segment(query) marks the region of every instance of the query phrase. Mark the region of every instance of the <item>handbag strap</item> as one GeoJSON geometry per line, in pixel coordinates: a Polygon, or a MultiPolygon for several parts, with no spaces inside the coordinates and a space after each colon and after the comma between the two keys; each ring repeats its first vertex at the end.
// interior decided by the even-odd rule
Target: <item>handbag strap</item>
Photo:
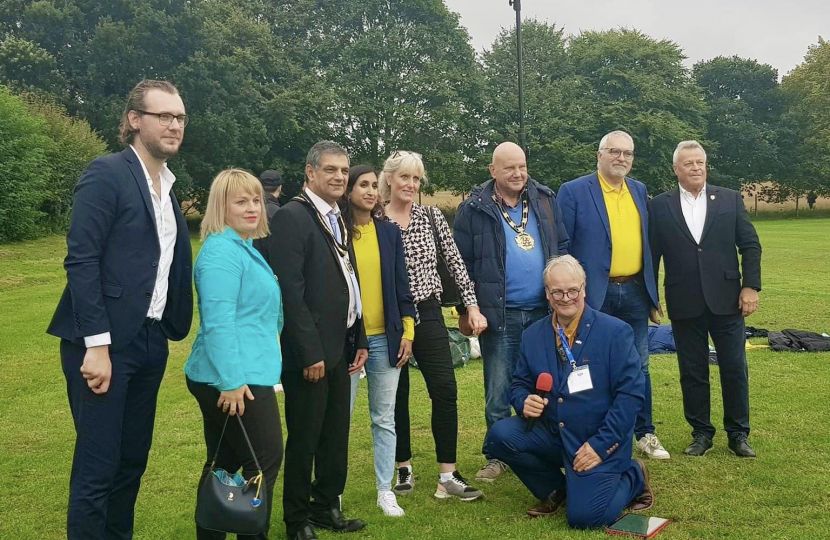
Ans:
{"type": "MultiPolygon", "coordinates": [[[[262,475],[262,470],[255,453],[246,430],[240,416],[237,414],[236,416],[245,439],[259,473],[259,475],[262,475]]],[[[226,430],[228,421],[230,417],[230,413],[228,413],[225,420],[220,438],[217,444],[217,448],[212,460],[210,468],[211,472],[214,470],[216,461],[217,460],[222,441],[226,430]]]]}
{"type": "Polygon", "coordinates": [[[434,217],[433,209],[437,207],[426,207],[428,218],[433,234],[436,247],[436,252],[437,256],[443,258],[443,252],[439,234],[437,228],[434,217]]]}

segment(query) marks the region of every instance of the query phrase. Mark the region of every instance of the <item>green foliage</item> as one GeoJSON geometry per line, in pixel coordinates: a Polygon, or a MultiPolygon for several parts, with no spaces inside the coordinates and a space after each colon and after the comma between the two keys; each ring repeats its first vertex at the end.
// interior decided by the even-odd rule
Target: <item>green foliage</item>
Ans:
{"type": "Polygon", "coordinates": [[[62,231],[67,225],[74,187],[82,171],[91,160],[106,153],[106,146],[100,137],[92,131],[87,122],[69,117],[63,108],[41,95],[29,94],[21,96],[13,95],[8,88],[0,86],[0,207],[0,242],[26,239],[45,234],[62,231]]]}
{"type": "MultiPolygon", "coordinates": [[[[595,169],[597,145],[604,134],[619,128],[631,133],[635,141],[637,154],[632,175],[646,183],[653,192],[659,192],[672,185],[671,154],[678,141],[693,138],[703,140],[705,107],[696,88],[681,63],[683,56],[679,47],[672,42],[655,40],[635,30],[617,30],[601,32],[585,32],[568,40],[553,25],[531,21],[523,26],[523,40],[527,54],[524,61],[528,134],[529,171],[533,177],[553,187],[595,169]]],[[[504,30],[483,59],[489,95],[486,112],[492,143],[515,139],[517,111],[515,77],[515,34],[513,30],[504,30]]]]}
{"type": "Polygon", "coordinates": [[[55,59],[49,52],[33,42],[13,36],[9,36],[0,43],[0,82],[19,90],[38,91],[55,93],[59,91],[64,81],[55,59]]]}
{"type": "Polygon", "coordinates": [[[478,145],[479,120],[477,98],[480,92],[478,72],[474,53],[466,31],[459,25],[458,16],[448,11],[442,0],[370,0],[363,2],[322,2],[308,0],[299,2],[294,11],[315,13],[308,21],[302,44],[312,54],[313,62],[331,93],[331,135],[349,149],[354,163],[366,162],[378,166],[394,150],[413,150],[423,154],[431,188],[464,190],[470,187],[462,181],[473,173],[478,145]]]}
{"type": "Polygon", "coordinates": [[[0,86],[0,243],[37,237],[41,230],[41,222],[45,216],[40,209],[47,196],[48,177],[51,170],[48,155],[54,151],[54,144],[45,133],[46,128],[44,119],[32,114],[21,99],[11,93],[9,89],[0,86]]]}
{"type": "Polygon", "coordinates": [[[83,170],[94,159],[107,153],[106,145],[100,136],[94,132],[86,121],[69,117],[64,108],[58,105],[52,100],[34,95],[27,95],[23,98],[30,112],[44,120],[44,132],[53,143],[44,149],[49,165],[48,175],[44,172],[46,181],[43,189],[45,196],[40,209],[46,216],[41,228],[43,233],[64,231],[68,224],[74,189],[83,170]]]}
{"type": "MultiPolygon", "coordinates": [[[[422,152],[431,182],[425,192],[441,188],[463,193],[486,178],[490,151],[501,141],[518,139],[515,30],[503,30],[479,59],[473,51],[468,34],[442,0],[268,0],[114,0],[6,0],[0,3],[0,80],[17,92],[48,93],[73,116],[84,119],[116,151],[116,132],[126,94],[141,77],[169,79],[179,87],[191,118],[180,155],[169,163],[178,178],[175,188],[180,199],[199,208],[217,171],[234,165],[258,172],[269,167],[282,170],[288,196],[297,191],[304,179],[304,158],[309,147],[319,139],[336,139],[349,149],[353,163],[364,162],[377,166],[394,150],[405,149],[422,152]]],[[[699,139],[709,151],[712,182],[736,188],[759,180],[776,180],[768,197],[785,198],[811,190],[826,194],[830,173],[824,157],[830,147],[826,41],[811,48],[803,64],[786,79],[783,93],[772,68],[751,60],[721,57],[696,65],[693,74],[683,67],[683,51],[672,41],[654,39],[632,28],[568,35],[554,25],[530,19],[522,23],[529,169],[533,177],[553,187],[594,169],[597,144],[604,133],[623,128],[634,136],[637,154],[632,173],[655,193],[675,185],[670,158],[678,140],[699,139]]]]}
{"type": "Polygon", "coordinates": [[[710,177],[712,183],[739,190],[745,185],[768,181],[779,176],[788,165],[779,161],[778,142],[781,138],[783,126],[780,119],[784,109],[784,102],[778,81],[777,70],[768,65],[734,56],[716,58],[706,62],[699,62],[694,67],[694,77],[708,105],[707,122],[707,138],[717,145],[708,153],[711,166],[710,177]]]}
{"type": "Polygon", "coordinates": [[[830,41],[820,38],[818,44],[810,46],[803,63],[793,70],[781,83],[789,107],[782,120],[790,135],[781,141],[783,150],[790,165],[767,194],[774,200],[785,200],[790,197],[802,197],[811,191],[820,196],[830,195],[830,164],[826,158],[830,153],[830,41]]]}

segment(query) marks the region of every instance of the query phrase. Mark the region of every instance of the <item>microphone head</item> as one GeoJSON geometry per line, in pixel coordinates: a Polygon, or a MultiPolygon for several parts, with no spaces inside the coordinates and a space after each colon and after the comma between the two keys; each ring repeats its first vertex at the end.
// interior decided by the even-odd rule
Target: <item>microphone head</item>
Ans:
{"type": "Polygon", "coordinates": [[[537,379],[536,386],[537,391],[549,392],[551,390],[553,383],[553,379],[550,373],[540,373],[537,379]]]}

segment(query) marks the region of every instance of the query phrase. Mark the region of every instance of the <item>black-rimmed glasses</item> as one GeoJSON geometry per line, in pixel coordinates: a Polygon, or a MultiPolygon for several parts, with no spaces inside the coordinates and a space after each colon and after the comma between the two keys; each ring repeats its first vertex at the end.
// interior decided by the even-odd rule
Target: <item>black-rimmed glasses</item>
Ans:
{"type": "Polygon", "coordinates": [[[584,287],[584,285],[578,288],[572,288],[566,291],[556,290],[547,290],[548,294],[556,301],[561,301],[566,297],[571,300],[577,298],[584,287]]]}
{"type": "Polygon", "coordinates": [[[631,159],[635,156],[635,152],[632,150],[624,150],[617,148],[607,148],[603,150],[606,150],[613,158],[618,158],[622,155],[627,159],[631,159]]]}
{"type": "Polygon", "coordinates": [[[156,116],[158,119],[161,126],[166,127],[170,125],[175,118],[181,128],[185,127],[189,123],[189,118],[187,114],[179,115],[174,115],[170,113],[157,113],[135,109],[138,113],[145,115],[156,116]]]}

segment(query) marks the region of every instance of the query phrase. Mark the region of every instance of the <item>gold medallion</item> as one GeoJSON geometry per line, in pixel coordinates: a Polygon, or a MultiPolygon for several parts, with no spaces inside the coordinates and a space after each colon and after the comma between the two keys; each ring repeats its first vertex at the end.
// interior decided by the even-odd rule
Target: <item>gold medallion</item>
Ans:
{"type": "Polygon", "coordinates": [[[526,251],[532,250],[535,246],[535,242],[532,236],[526,232],[522,232],[516,236],[516,242],[520,248],[526,251]]]}

